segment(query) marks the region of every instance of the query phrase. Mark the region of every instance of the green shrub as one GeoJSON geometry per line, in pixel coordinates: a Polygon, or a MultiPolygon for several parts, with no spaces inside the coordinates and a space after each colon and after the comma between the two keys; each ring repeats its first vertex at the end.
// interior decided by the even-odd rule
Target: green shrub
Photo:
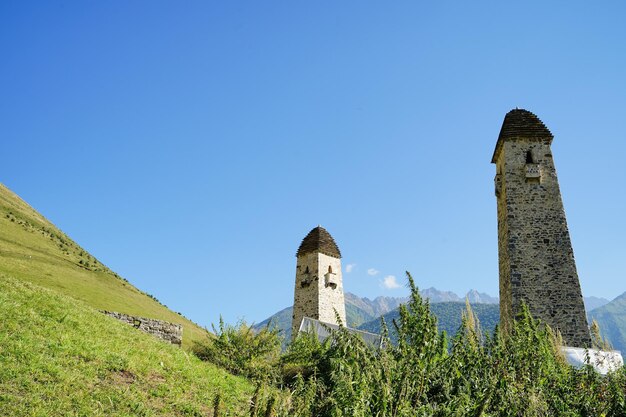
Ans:
{"type": "Polygon", "coordinates": [[[225,368],[236,375],[243,375],[255,381],[276,382],[278,378],[278,367],[281,349],[281,341],[278,335],[278,331],[267,326],[256,333],[251,327],[242,321],[233,326],[225,324],[220,317],[219,329],[212,328],[216,336],[208,335],[204,342],[196,343],[193,349],[195,354],[200,358],[225,368]]]}
{"type": "Polygon", "coordinates": [[[410,301],[400,309],[400,316],[393,324],[398,337],[398,344],[391,344],[383,321],[384,345],[378,351],[368,346],[357,336],[340,327],[323,343],[319,343],[314,335],[299,335],[288,349],[281,362],[284,381],[291,392],[291,400],[280,415],[315,416],[620,416],[626,415],[626,372],[624,368],[603,377],[589,367],[577,370],[568,365],[560,351],[560,337],[547,326],[533,318],[525,305],[508,332],[504,334],[497,326],[491,335],[484,335],[476,316],[468,304],[463,315],[461,327],[449,346],[445,333],[438,332],[436,320],[429,307],[421,298],[411,276],[407,273],[411,294],[410,301]]]}

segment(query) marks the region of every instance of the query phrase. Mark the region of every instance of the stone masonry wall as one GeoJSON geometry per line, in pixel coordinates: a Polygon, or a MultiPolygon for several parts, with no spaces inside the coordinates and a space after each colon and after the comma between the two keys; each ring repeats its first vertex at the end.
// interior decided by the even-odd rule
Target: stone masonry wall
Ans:
{"type": "Polygon", "coordinates": [[[308,253],[297,258],[296,275],[294,294],[294,302],[292,322],[292,337],[296,337],[303,317],[308,317],[332,324],[338,324],[335,315],[336,310],[345,326],[346,322],[345,304],[342,281],[341,259],[319,253],[308,253]]]}
{"type": "Polygon", "coordinates": [[[527,304],[532,315],[560,331],[566,345],[586,348],[591,343],[575,261],[551,150],[551,138],[535,138],[527,139],[519,138],[504,140],[495,161],[497,170],[495,182],[498,213],[501,324],[504,328],[508,328],[515,313],[519,312],[523,300],[527,304]],[[532,163],[528,161],[530,150],[532,163]]]}
{"type": "Polygon", "coordinates": [[[182,343],[182,335],[183,329],[182,325],[159,320],[133,316],[115,312],[103,311],[103,313],[117,319],[167,342],[180,346],[182,343]]]}
{"type": "Polygon", "coordinates": [[[318,294],[319,271],[318,270],[318,253],[308,253],[297,258],[296,272],[294,292],[294,301],[292,321],[292,338],[296,337],[303,317],[318,318],[319,305],[318,294]]]}
{"type": "Polygon", "coordinates": [[[319,283],[319,320],[326,323],[334,324],[338,324],[335,309],[343,325],[346,326],[346,320],[345,303],[342,279],[341,260],[324,254],[319,254],[318,263],[318,267],[321,279],[319,283]]]}

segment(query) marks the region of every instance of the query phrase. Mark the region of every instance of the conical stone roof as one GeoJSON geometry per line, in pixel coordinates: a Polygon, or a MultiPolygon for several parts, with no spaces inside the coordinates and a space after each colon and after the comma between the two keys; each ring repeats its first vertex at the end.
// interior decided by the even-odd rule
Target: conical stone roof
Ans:
{"type": "Polygon", "coordinates": [[[553,136],[549,129],[545,125],[536,115],[529,111],[522,109],[514,109],[506,114],[499,136],[499,140],[515,137],[523,137],[527,138],[534,137],[546,138],[548,137],[552,138],[553,136]]]}
{"type": "Polygon", "coordinates": [[[337,258],[342,258],[338,247],[335,241],[328,231],[321,226],[317,226],[308,233],[300,245],[296,255],[298,257],[302,256],[309,253],[320,253],[337,258]]]}
{"type": "Polygon", "coordinates": [[[505,116],[491,162],[495,163],[497,155],[503,141],[507,139],[519,138],[542,139],[547,139],[552,140],[553,136],[549,129],[545,125],[536,115],[529,111],[517,108],[508,112],[505,116]]]}

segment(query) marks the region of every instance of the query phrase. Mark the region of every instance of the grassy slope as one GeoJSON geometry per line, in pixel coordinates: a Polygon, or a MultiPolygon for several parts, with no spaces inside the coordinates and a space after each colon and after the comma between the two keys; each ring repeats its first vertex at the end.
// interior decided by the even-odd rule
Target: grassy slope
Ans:
{"type": "Polygon", "coordinates": [[[204,329],[169,309],[136,288],[103,265],[7,188],[0,183],[0,272],[27,281],[55,290],[83,301],[94,308],[165,320],[183,325],[183,346],[188,349],[194,340],[202,340],[206,333],[204,329]]]}
{"type": "Polygon", "coordinates": [[[74,299],[0,273],[0,384],[0,415],[12,416],[211,416],[212,403],[217,393],[224,399],[223,409],[231,410],[234,415],[244,415],[253,388],[247,380],[233,376],[172,345],[167,344],[109,317],[74,299]]]}

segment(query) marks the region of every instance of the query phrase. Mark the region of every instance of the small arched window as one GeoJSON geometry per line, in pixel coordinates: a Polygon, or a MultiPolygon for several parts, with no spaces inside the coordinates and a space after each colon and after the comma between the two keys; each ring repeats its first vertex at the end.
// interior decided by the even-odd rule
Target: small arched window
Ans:
{"type": "Polygon", "coordinates": [[[525,171],[526,182],[528,183],[537,184],[541,182],[541,172],[539,164],[537,164],[533,157],[533,154],[531,150],[526,151],[526,160],[525,171]]]}
{"type": "Polygon", "coordinates": [[[333,272],[332,271],[332,267],[329,265],[328,269],[328,273],[332,274],[333,272]]]}

